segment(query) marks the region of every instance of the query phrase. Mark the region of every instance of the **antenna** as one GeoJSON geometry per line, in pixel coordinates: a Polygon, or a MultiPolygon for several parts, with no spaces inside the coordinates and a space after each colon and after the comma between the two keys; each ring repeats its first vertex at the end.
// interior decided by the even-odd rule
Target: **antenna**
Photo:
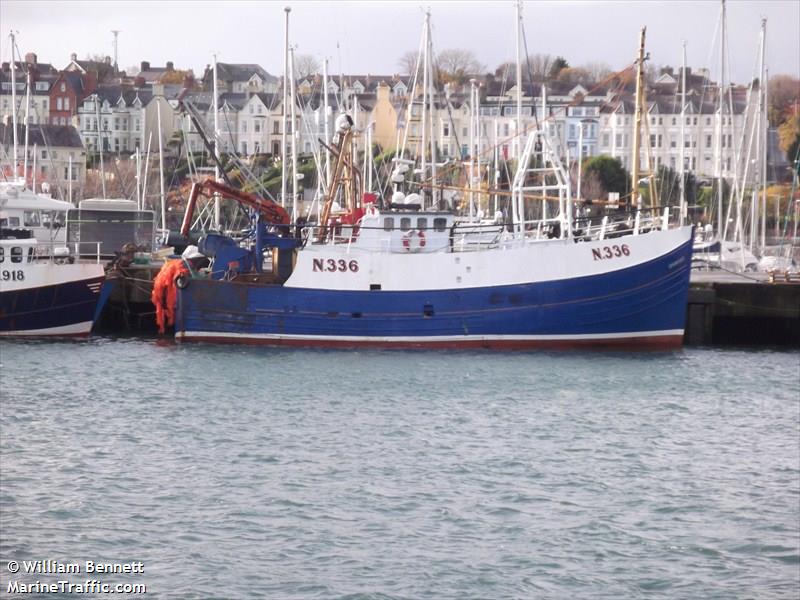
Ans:
{"type": "Polygon", "coordinates": [[[115,73],[118,73],[119,69],[118,68],[118,35],[122,30],[112,30],[114,37],[113,47],[114,49],[114,65],[115,73]]]}

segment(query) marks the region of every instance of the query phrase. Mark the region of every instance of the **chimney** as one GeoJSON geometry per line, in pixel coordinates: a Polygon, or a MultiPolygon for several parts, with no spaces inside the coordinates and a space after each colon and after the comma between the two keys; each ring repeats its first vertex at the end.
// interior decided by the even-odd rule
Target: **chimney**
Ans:
{"type": "Polygon", "coordinates": [[[169,71],[173,71],[174,69],[173,62],[171,61],[167,61],[166,64],[166,70],[169,71]]]}
{"type": "Polygon", "coordinates": [[[106,56],[104,59],[104,64],[110,65],[112,64],[112,60],[110,56],[106,56]]]}
{"type": "Polygon", "coordinates": [[[141,61],[140,66],[140,71],[142,72],[151,70],[150,69],[150,63],[147,61],[141,61]]]}
{"type": "Polygon", "coordinates": [[[143,77],[137,76],[134,80],[134,85],[137,87],[141,87],[145,85],[145,81],[143,77]]]}
{"type": "Polygon", "coordinates": [[[71,53],[70,58],[71,61],[77,61],[77,54],[75,53],[71,53]]]}
{"type": "Polygon", "coordinates": [[[31,52],[30,53],[26,53],[25,58],[26,63],[30,64],[31,65],[36,65],[37,63],[37,56],[35,53],[31,52]]]}

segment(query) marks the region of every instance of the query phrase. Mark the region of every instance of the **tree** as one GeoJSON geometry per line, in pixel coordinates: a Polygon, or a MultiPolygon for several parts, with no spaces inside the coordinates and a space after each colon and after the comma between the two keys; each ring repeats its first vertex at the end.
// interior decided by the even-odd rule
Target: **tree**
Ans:
{"type": "Polygon", "coordinates": [[[588,74],[590,79],[594,82],[600,81],[612,74],[612,70],[608,64],[603,62],[590,62],[577,67],[588,74]]]}
{"type": "Polygon", "coordinates": [[[530,81],[544,81],[548,74],[554,59],[551,55],[547,54],[536,53],[528,56],[522,68],[523,72],[523,80],[527,76],[530,81]]]}
{"type": "MultiPolygon", "coordinates": [[[[672,168],[663,165],[656,171],[656,187],[658,195],[658,204],[663,206],[680,204],[680,174],[672,168]]],[[[694,174],[690,172],[684,172],[684,183],[685,197],[688,204],[691,205],[695,203],[698,185],[694,174]]]]}
{"type": "Polygon", "coordinates": [[[438,77],[441,83],[451,82],[462,84],[466,83],[471,76],[479,73],[485,68],[477,59],[472,51],[461,49],[447,49],[439,53],[437,58],[438,77]]]}
{"type": "Polygon", "coordinates": [[[556,79],[559,81],[575,85],[580,84],[587,88],[592,86],[593,82],[589,72],[581,68],[575,68],[567,67],[560,70],[556,79]]]}
{"type": "Polygon", "coordinates": [[[607,155],[600,155],[588,159],[584,164],[584,171],[583,175],[586,181],[590,181],[595,180],[596,188],[603,196],[611,192],[616,192],[623,196],[627,194],[629,189],[629,175],[622,165],[620,160],[607,155]]]}
{"type": "Polygon", "coordinates": [[[559,56],[554,59],[551,65],[547,76],[551,79],[556,79],[562,69],[569,68],[570,66],[568,62],[565,58],[559,56]]]}
{"type": "Polygon", "coordinates": [[[417,67],[418,53],[414,51],[406,51],[398,60],[398,65],[403,75],[413,76],[417,67]]]}
{"type": "Polygon", "coordinates": [[[294,55],[294,73],[295,79],[300,80],[304,79],[312,75],[320,72],[321,65],[318,59],[312,55],[306,54],[294,55]]]}
{"type": "Polygon", "coordinates": [[[795,78],[787,75],[777,75],[770,78],[768,85],[768,97],[769,105],[768,109],[770,126],[776,127],[785,121],[787,117],[791,115],[793,108],[795,113],[797,112],[797,107],[800,102],[800,79],[795,78]]]}
{"type": "Polygon", "coordinates": [[[778,132],[780,147],[786,154],[788,160],[794,167],[798,174],[800,174],[800,157],[797,152],[800,152],[800,113],[798,113],[788,119],[778,127],[778,132]]]}

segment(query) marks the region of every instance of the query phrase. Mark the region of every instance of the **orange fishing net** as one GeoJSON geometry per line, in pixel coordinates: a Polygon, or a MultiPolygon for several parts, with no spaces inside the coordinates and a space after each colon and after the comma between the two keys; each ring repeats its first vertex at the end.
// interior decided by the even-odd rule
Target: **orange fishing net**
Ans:
{"type": "Polygon", "coordinates": [[[189,270],[182,258],[166,261],[154,280],[153,290],[151,296],[151,300],[156,310],[156,321],[159,329],[159,333],[164,334],[167,326],[172,326],[175,322],[175,312],[177,301],[177,293],[176,278],[183,274],[188,276],[189,270]]]}

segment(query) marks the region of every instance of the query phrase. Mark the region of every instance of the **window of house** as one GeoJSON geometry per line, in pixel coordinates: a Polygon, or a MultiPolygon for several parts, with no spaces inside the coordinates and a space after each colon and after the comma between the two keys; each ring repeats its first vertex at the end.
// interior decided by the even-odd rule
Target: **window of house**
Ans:
{"type": "Polygon", "coordinates": [[[676,141],[675,139],[671,139],[670,143],[670,147],[672,148],[676,148],[676,141]]]}
{"type": "Polygon", "coordinates": [[[273,134],[279,134],[280,132],[280,126],[279,121],[274,121],[273,124],[273,134]]]}
{"type": "Polygon", "coordinates": [[[42,106],[44,110],[47,110],[48,106],[48,101],[47,99],[43,99],[42,102],[42,106]]]}
{"type": "Polygon", "coordinates": [[[41,158],[44,159],[48,158],[47,157],[47,150],[42,150],[41,154],[41,158]]]}
{"type": "Polygon", "coordinates": [[[70,101],[69,97],[64,97],[64,110],[69,110],[70,108],[70,101]]]}
{"type": "Polygon", "coordinates": [[[710,117],[706,117],[706,126],[710,126],[711,124],[711,119],[710,117]]]}
{"type": "Polygon", "coordinates": [[[699,118],[695,117],[693,119],[693,125],[697,126],[696,125],[698,124],[698,119],[699,118]]]}
{"type": "Polygon", "coordinates": [[[138,132],[139,130],[140,132],[140,123],[139,119],[135,119],[134,122],[134,131],[138,132]]]}
{"type": "Polygon", "coordinates": [[[255,154],[259,154],[261,151],[260,147],[260,143],[257,141],[255,142],[254,143],[254,152],[255,154]]]}
{"type": "Polygon", "coordinates": [[[676,124],[676,119],[674,116],[672,119],[672,125],[675,126],[676,124]]]}
{"type": "Polygon", "coordinates": [[[254,124],[254,129],[255,133],[260,133],[261,131],[261,126],[260,122],[256,121],[254,124]]]}
{"type": "Polygon", "coordinates": [[[710,135],[706,135],[706,147],[711,147],[712,143],[712,136],[710,135]]]}
{"type": "Polygon", "coordinates": [[[242,121],[242,132],[245,133],[247,132],[247,123],[246,121],[242,121]]]}
{"type": "Polygon", "coordinates": [[[61,92],[65,92],[66,90],[66,86],[64,82],[63,81],[60,85],[60,90],[61,92]]]}
{"type": "Polygon", "coordinates": [[[57,97],[56,100],[57,101],[56,104],[57,110],[63,110],[63,101],[62,97],[57,97]]]}
{"type": "Polygon", "coordinates": [[[245,155],[247,155],[247,143],[248,142],[244,141],[241,144],[241,153],[245,155]]]}
{"type": "Polygon", "coordinates": [[[442,126],[442,135],[445,137],[449,137],[450,133],[450,128],[449,123],[443,123],[442,126]]]}

